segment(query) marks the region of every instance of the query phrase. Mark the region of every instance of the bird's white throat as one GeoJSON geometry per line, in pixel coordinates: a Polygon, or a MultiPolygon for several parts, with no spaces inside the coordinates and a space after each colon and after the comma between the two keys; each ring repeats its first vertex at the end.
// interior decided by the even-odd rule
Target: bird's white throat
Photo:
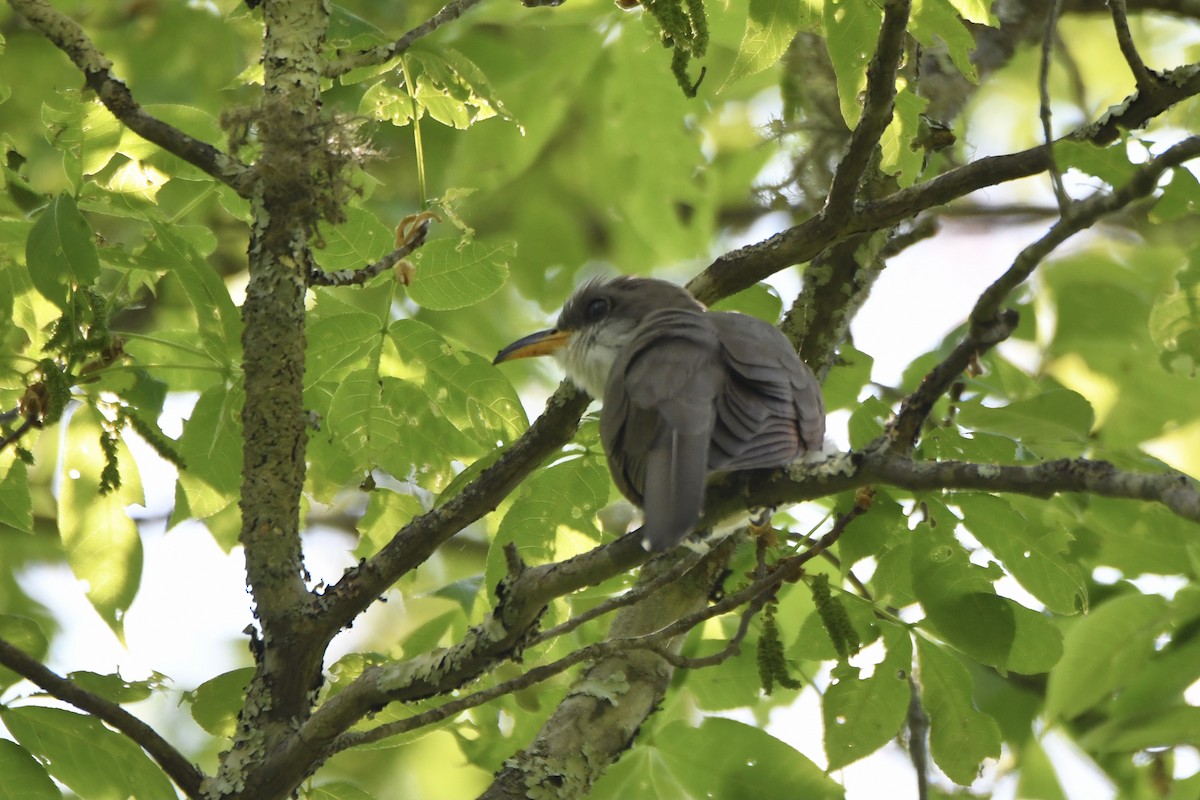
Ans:
{"type": "Polygon", "coordinates": [[[577,386],[585,390],[595,399],[603,399],[606,384],[614,364],[622,349],[632,338],[636,325],[632,320],[611,319],[602,324],[583,328],[573,333],[567,345],[554,354],[566,373],[577,386]]]}

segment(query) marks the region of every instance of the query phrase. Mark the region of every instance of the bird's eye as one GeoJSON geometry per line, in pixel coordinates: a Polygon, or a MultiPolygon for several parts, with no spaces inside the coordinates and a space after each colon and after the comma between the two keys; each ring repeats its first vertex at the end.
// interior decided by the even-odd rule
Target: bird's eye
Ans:
{"type": "Polygon", "coordinates": [[[591,300],[588,304],[585,310],[585,315],[588,322],[596,322],[605,316],[611,310],[611,303],[609,299],[601,297],[591,300]]]}

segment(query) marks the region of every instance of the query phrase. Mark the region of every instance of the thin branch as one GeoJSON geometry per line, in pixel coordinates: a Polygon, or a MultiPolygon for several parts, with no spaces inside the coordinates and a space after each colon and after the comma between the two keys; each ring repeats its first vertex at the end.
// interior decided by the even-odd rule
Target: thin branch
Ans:
{"type": "Polygon", "coordinates": [[[972,360],[1007,338],[1016,327],[1017,320],[1015,312],[1002,312],[1000,307],[1013,290],[1027,280],[1039,264],[1056,248],[1076,233],[1092,225],[1101,217],[1119,210],[1153,192],[1164,172],[1200,155],[1200,136],[1184,140],[1137,169],[1125,185],[1110,193],[1098,192],[1085,200],[1072,203],[1065,208],[1061,219],[1040,239],[1024,248],[1017,256],[1008,270],[982,293],[970,315],[970,327],[964,338],[947,357],[927,374],[916,391],[906,399],[888,429],[894,446],[903,449],[912,448],[920,428],[937,399],[948,389],[972,360]]]}
{"type": "Polygon", "coordinates": [[[1151,91],[1157,88],[1157,81],[1155,76],[1146,66],[1135,46],[1129,25],[1127,13],[1126,0],[1106,0],[1110,10],[1119,47],[1134,77],[1137,88],[1141,91],[1151,91]]]}
{"type": "Polygon", "coordinates": [[[551,663],[533,668],[519,677],[453,701],[424,713],[365,731],[342,733],[330,745],[330,755],[352,747],[374,742],[439,722],[504,695],[527,688],[549,679],[582,662],[593,661],[633,649],[650,650],[674,666],[682,668],[700,668],[721,663],[733,654],[747,633],[751,619],[781,583],[799,576],[805,564],[834,544],[850,522],[865,511],[865,507],[858,505],[838,519],[831,530],[806,551],[780,562],[772,572],[706,608],[683,617],[652,633],[636,637],[609,639],[580,649],[551,663]],[[703,622],[730,612],[745,604],[750,604],[731,642],[719,652],[701,658],[687,658],[670,651],[664,643],[689,631],[703,622]]]}
{"type": "Polygon", "coordinates": [[[32,419],[26,418],[13,432],[0,438],[0,451],[2,451],[8,446],[18,441],[35,426],[32,419]]]}
{"type": "Polygon", "coordinates": [[[896,89],[896,77],[900,62],[904,54],[904,44],[912,0],[892,0],[884,5],[884,14],[875,52],[867,70],[867,83],[861,116],[851,135],[846,151],[834,174],[822,214],[836,219],[843,219],[851,215],[862,179],[872,161],[872,155],[892,118],[896,89]]]}
{"type": "Polygon", "coordinates": [[[970,315],[972,327],[989,324],[998,317],[1000,305],[1012,290],[1025,281],[1041,261],[1062,243],[1079,231],[1091,226],[1101,217],[1123,208],[1154,191],[1163,173],[1191,159],[1200,157],[1200,136],[1193,136],[1174,145],[1157,157],[1138,168],[1124,185],[1110,193],[1098,192],[1085,200],[1073,203],[1044,237],[1023,249],[1006,272],[982,293],[970,315]]]}
{"type": "Polygon", "coordinates": [[[928,782],[929,762],[927,750],[927,737],[929,729],[929,720],[922,703],[919,684],[910,673],[908,680],[910,687],[910,701],[906,718],[909,734],[909,753],[917,778],[918,800],[928,800],[928,782]]]}
{"type": "Polygon", "coordinates": [[[407,50],[415,41],[428,35],[443,25],[456,19],[482,0],[452,0],[426,21],[415,27],[388,45],[380,45],[345,55],[340,49],[337,53],[337,60],[327,64],[324,74],[329,78],[336,78],[352,70],[384,64],[407,50]]]}
{"type": "Polygon", "coordinates": [[[253,173],[250,167],[206,142],[201,141],[149,114],[136,102],[127,86],[111,74],[112,62],[99,51],[83,30],[74,20],[52,8],[46,0],[8,0],[14,11],[68,56],[84,74],[86,83],[115,117],[140,136],[197,167],[209,175],[233,188],[243,197],[250,196],[253,173]]]}
{"type": "Polygon", "coordinates": [[[201,784],[205,777],[193,764],[149,726],[113,702],[85,690],[70,680],[59,676],[32,657],[4,639],[0,639],[0,663],[33,683],[51,695],[96,717],[127,737],[147,752],[173,781],[193,800],[202,800],[201,784]]]}
{"type": "Polygon", "coordinates": [[[424,244],[428,233],[429,220],[427,219],[417,225],[413,230],[397,248],[377,261],[357,270],[326,271],[313,267],[309,274],[309,286],[335,286],[362,285],[379,274],[394,267],[402,260],[424,244]]]}
{"type": "MultiPolygon", "coordinates": [[[[744,289],[786,267],[809,261],[832,243],[856,234],[878,230],[969,194],[974,191],[1043,172],[1051,166],[1047,147],[1041,145],[1023,151],[979,159],[930,180],[880,199],[862,202],[844,225],[836,223],[822,212],[764,240],[721,255],[703,272],[687,284],[690,291],[706,305],[744,289]]],[[[1178,103],[1200,93],[1200,64],[1189,64],[1164,73],[1156,92],[1133,94],[1094,121],[1061,138],[1106,146],[1116,140],[1124,130],[1134,130],[1178,103]]]]}
{"type": "Polygon", "coordinates": [[[700,559],[699,555],[694,553],[689,557],[681,558],[672,567],[645,584],[640,584],[619,596],[611,598],[586,611],[579,614],[535,636],[529,641],[528,646],[535,646],[567,633],[594,619],[618,609],[638,602],[663,587],[677,580],[685,573],[696,565],[700,559]]]}
{"type": "Polygon", "coordinates": [[[1039,117],[1042,127],[1044,143],[1050,151],[1050,166],[1049,171],[1053,188],[1060,210],[1065,210],[1071,199],[1066,191],[1062,176],[1053,155],[1052,113],[1050,104],[1049,79],[1056,36],[1057,24],[1061,10],[1062,0],[1053,0],[1047,20],[1041,48],[1041,58],[1039,72],[1039,117]]]}

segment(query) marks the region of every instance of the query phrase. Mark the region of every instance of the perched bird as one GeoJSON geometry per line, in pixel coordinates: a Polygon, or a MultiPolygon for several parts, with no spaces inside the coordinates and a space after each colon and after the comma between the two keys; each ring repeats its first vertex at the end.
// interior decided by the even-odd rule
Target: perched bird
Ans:
{"type": "Polygon", "coordinates": [[[493,363],[552,353],[575,384],[603,402],[600,420],[601,439],[616,487],[644,512],[643,543],[647,550],[662,551],[677,544],[695,528],[702,510],[706,478],[711,472],[784,466],[808,451],[821,451],[826,421],[819,383],[780,331],[762,320],[739,313],[709,311],[680,286],[660,280],[632,276],[584,283],[565,304],[555,328],[526,336],[500,351],[493,363]]]}

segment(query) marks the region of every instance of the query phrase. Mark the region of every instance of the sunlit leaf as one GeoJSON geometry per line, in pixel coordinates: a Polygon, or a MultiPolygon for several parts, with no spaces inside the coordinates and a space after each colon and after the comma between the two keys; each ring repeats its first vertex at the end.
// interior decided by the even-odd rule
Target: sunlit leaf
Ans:
{"type": "Polygon", "coordinates": [[[0,783],[0,800],[61,800],[62,793],[49,776],[43,765],[39,762],[23,747],[7,739],[0,739],[0,774],[4,775],[4,781],[0,783]]]}
{"type": "Polygon", "coordinates": [[[416,277],[409,289],[409,295],[419,305],[432,310],[446,310],[462,308],[485,300],[502,287],[508,275],[509,263],[515,254],[515,245],[511,242],[496,244],[486,244],[476,241],[458,244],[448,239],[439,239],[424,246],[418,253],[416,277]]]}
{"type": "Polygon", "coordinates": [[[208,680],[187,694],[193,718],[204,729],[215,736],[231,738],[236,730],[237,716],[245,702],[246,689],[254,673],[253,668],[246,667],[226,672],[208,680]]]}
{"type": "Polygon", "coordinates": [[[0,707],[0,719],[21,745],[44,760],[51,775],[69,787],[82,798],[117,798],[136,797],[140,800],[176,800],[175,791],[159,767],[130,739],[106,728],[97,718],[61,709],[29,706],[17,707],[0,707]]]}
{"type": "Polygon", "coordinates": [[[1115,598],[1098,606],[1069,629],[1065,638],[1062,662],[1051,673],[1046,695],[1046,715],[1052,720],[1073,718],[1112,693],[1134,677],[1153,652],[1155,640],[1168,621],[1166,601],[1160,597],[1135,594],[1115,598]],[[1096,659],[1096,652],[1108,653],[1105,659],[1096,659]]]}
{"type": "Polygon", "coordinates": [[[923,689],[922,701],[930,723],[930,749],[935,763],[956,783],[968,785],[974,781],[985,759],[998,759],[1001,752],[1000,731],[992,719],[976,710],[973,700],[973,682],[967,669],[955,656],[918,636],[916,640],[920,672],[920,683],[923,689]]]}
{"type": "Polygon", "coordinates": [[[95,408],[83,407],[73,414],[67,427],[66,444],[61,473],[62,485],[58,509],[58,526],[69,563],[76,577],[85,582],[87,597],[101,617],[118,635],[122,635],[124,614],[132,602],[140,583],[143,560],[142,544],[135,524],[126,511],[129,503],[142,503],[136,465],[126,449],[120,448],[121,489],[107,494],[100,494],[101,476],[104,460],[99,442],[103,420],[95,408]]]}
{"type": "Polygon", "coordinates": [[[99,278],[100,264],[91,228],[69,195],[59,195],[42,211],[29,234],[25,252],[26,262],[33,284],[44,297],[63,309],[67,309],[67,291],[70,286],[90,286],[99,278]]]}

